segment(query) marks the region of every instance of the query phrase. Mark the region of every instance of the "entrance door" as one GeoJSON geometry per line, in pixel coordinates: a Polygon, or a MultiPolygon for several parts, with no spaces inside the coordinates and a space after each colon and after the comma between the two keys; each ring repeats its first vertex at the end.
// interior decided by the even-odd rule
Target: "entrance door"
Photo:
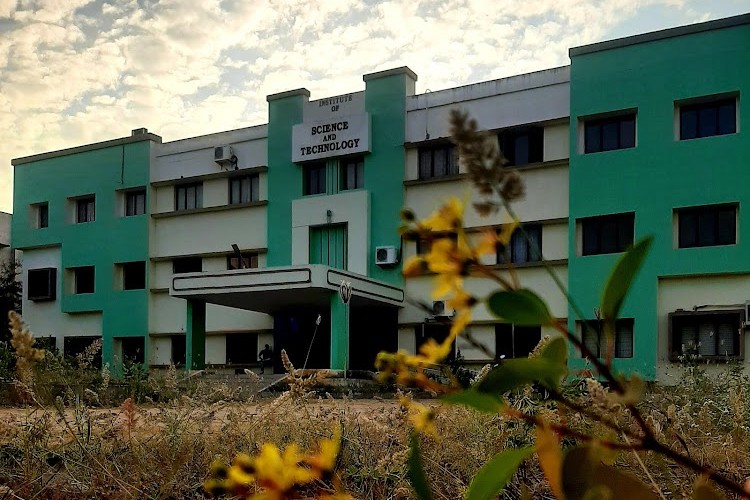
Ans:
{"type": "Polygon", "coordinates": [[[309,260],[310,264],[323,264],[346,271],[347,267],[348,237],[346,224],[339,224],[323,226],[310,227],[309,260]]]}

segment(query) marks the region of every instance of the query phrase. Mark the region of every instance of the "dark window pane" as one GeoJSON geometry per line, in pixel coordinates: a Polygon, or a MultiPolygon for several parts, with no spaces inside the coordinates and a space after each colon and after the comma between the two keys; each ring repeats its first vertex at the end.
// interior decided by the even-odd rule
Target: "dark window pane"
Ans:
{"type": "Polygon", "coordinates": [[[514,326],[514,358],[527,357],[534,349],[541,339],[541,327],[537,326],[527,326],[529,327],[514,326]]]}
{"type": "Polygon", "coordinates": [[[729,103],[725,103],[720,105],[718,113],[718,134],[728,134],[736,132],[736,108],[735,101],[733,100],[729,103]]]}
{"type": "Polygon", "coordinates": [[[583,242],[582,255],[590,255],[622,252],[632,244],[634,236],[634,213],[595,217],[581,220],[583,242]]]}
{"type": "Polygon", "coordinates": [[[633,320],[617,320],[615,327],[615,339],[614,354],[615,358],[633,358],[633,320]]]}
{"type": "Polygon", "coordinates": [[[427,179],[449,175],[453,175],[458,173],[457,164],[454,157],[454,150],[452,145],[443,145],[439,146],[419,149],[419,179],[427,179]]]}
{"type": "Polygon", "coordinates": [[[736,211],[734,208],[720,209],[718,215],[718,226],[717,245],[723,245],[732,244],[736,243],[736,211]]]}
{"type": "Polygon", "coordinates": [[[528,260],[531,262],[536,262],[541,261],[542,233],[542,225],[534,225],[532,226],[528,226],[524,228],[530,241],[529,246],[529,255],[528,260]]]}
{"type": "Polygon", "coordinates": [[[692,109],[680,109],[680,139],[683,140],[693,139],[697,137],[697,112],[692,109]]]}
{"type": "Polygon", "coordinates": [[[56,296],[56,268],[45,268],[43,269],[32,269],[28,270],[27,279],[27,299],[34,301],[55,300],[56,296]]]}
{"type": "Polygon", "coordinates": [[[525,134],[520,134],[515,137],[514,149],[515,153],[514,164],[517,165],[524,165],[530,163],[530,146],[529,135],[525,134]]]}
{"type": "Polygon", "coordinates": [[[703,107],[698,110],[698,133],[699,137],[706,137],[716,135],[718,127],[718,122],[717,109],[713,106],[709,107],[703,107]]]}
{"type": "Polygon", "coordinates": [[[617,220],[613,218],[606,218],[601,221],[601,226],[600,249],[601,253],[613,253],[619,251],[617,240],[618,233],[617,220]]]}
{"type": "Polygon", "coordinates": [[[716,244],[716,233],[717,229],[716,224],[716,214],[712,211],[702,211],[698,213],[698,246],[708,246],[716,244]]]}
{"type": "Polygon", "coordinates": [[[177,365],[185,365],[186,361],[186,339],[185,335],[171,336],[171,358],[172,364],[177,365]]]}
{"type": "Polygon", "coordinates": [[[83,267],[74,268],[75,294],[95,293],[95,270],[94,266],[85,266],[83,267]]]}
{"type": "Polygon", "coordinates": [[[608,151],[618,149],[620,148],[619,139],[619,122],[607,122],[602,125],[602,151],[608,151]]]}
{"type": "Polygon", "coordinates": [[[145,289],[146,281],[146,269],[145,262],[134,262],[124,263],[122,267],[123,290],[145,289]]]}
{"type": "Polygon", "coordinates": [[[258,333],[238,333],[226,335],[226,342],[227,364],[253,364],[258,360],[257,356],[258,342],[258,333]]]}
{"type": "Polygon", "coordinates": [[[587,348],[594,356],[599,357],[600,353],[599,349],[600,345],[599,323],[595,321],[582,322],[582,339],[584,344],[587,348]]]}
{"type": "Polygon", "coordinates": [[[448,158],[447,153],[445,149],[439,149],[434,151],[434,156],[433,173],[435,177],[444,176],[448,174],[448,158]]]}
{"type": "Polygon", "coordinates": [[[173,273],[176,274],[194,272],[202,272],[202,257],[181,257],[173,260],[173,273]]]}
{"type": "Polygon", "coordinates": [[[630,216],[624,216],[618,220],[618,234],[617,251],[620,252],[624,251],[633,244],[634,236],[634,217],[630,216]]]}
{"type": "Polygon", "coordinates": [[[241,186],[239,180],[240,179],[230,179],[230,204],[240,203],[241,190],[241,186]]]}
{"type": "Polygon", "coordinates": [[[512,358],[514,350],[513,347],[513,325],[505,323],[495,324],[495,355],[496,359],[507,358],[512,358]]]}
{"type": "Polygon", "coordinates": [[[600,253],[599,246],[599,225],[596,220],[583,221],[583,255],[592,255],[600,253]]]}
{"type": "Polygon", "coordinates": [[[630,148],[635,147],[635,119],[625,119],[620,122],[620,141],[619,148],[630,148]]]}
{"type": "Polygon", "coordinates": [[[145,341],[144,337],[127,337],[121,339],[123,361],[128,361],[134,363],[144,363],[145,359],[145,341]]]}
{"type": "Polygon", "coordinates": [[[591,153],[598,152],[602,151],[601,138],[601,128],[598,124],[594,123],[586,123],[585,128],[585,153],[591,153]]]}
{"type": "Polygon", "coordinates": [[[427,179],[432,177],[432,150],[421,150],[419,153],[419,179],[427,179]]]}
{"type": "Polygon", "coordinates": [[[698,232],[698,227],[697,214],[693,211],[685,211],[679,213],[678,217],[679,247],[682,248],[693,247],[697,246],[698,242],[697,236],[698,232]]]}
{"type": "Polygon", "coordinates": [[[38,228],[47,228],[49,223],[49,208],[47,203],[42,204],[38,205],[38,228]]]}

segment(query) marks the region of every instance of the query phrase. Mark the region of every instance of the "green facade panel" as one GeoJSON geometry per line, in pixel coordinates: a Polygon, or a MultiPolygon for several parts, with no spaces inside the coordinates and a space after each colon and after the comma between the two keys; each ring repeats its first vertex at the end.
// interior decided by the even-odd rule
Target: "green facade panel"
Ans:
{"type": "MultiPolygon", "coordinates": [[[[621,316],[635,319],[633,358],[615,360],[616,367],[628,371],[637,371],[649,379],[655,378],[657,361],[667,354],[657,352],[658,328],[657,298],[659,277],[670,276],[750,272],[750,192],[745,188],[750,162],[750,146],[743,119],[750,110],[750,26],[745,25],[669,38],[572,56],[571,85],[569,270],[569,289],[573,299],[589,320],[593,317],[608,275],[620,254],[580,256],[580,218],[628,212],[635,212],[635,240],[654,235],[652,249],[624,305],[621,316]],[[674,240],[675,209],[721,203],[738,203],[738,237],[735,245],[677,249],[674,240]],[[738,97],[738,133],[683,141],[678,140],[679,107],[684,101],[719,94],[738,97]],[[586,118],[623,110],[636,110],[636,148],[581,154],[583,123],[586,118]]],[[[575,328],[575,313],[569,310],[569,328],[575,328]]],[[[579,359],[572,364],[580,369],[585,363],[579,359]]]]}

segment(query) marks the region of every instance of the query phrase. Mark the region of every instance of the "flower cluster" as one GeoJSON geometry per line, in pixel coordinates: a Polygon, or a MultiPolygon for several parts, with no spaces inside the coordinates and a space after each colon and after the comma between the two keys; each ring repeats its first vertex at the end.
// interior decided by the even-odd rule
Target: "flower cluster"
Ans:
{"type": "Polygon", "coordinates": [[[22,383],[28,385],[32,382],[34,364],[44,359],[45,351],[34,347],[35,339],[23,322],[20,315],[13,311],[8,312],[10,330],[12,336],[10,342],[15,351],[16,359],[16,370],[18,380],[22,383]]]}
{"type": "MultiPolygon", "coordinates": [[[[331,439],[325,439],[319,442],[319,449],[317,453],[310,455],[302,453],[296,444],[292,443],[282,451],[273,444],[267,443],[263,445],[259,453],[253,457],[246,454],[238,454],[230,466],[220,461],[214,462],[211,467],[211,476],[204,484],[205,490],[212,495],[216,496],[228,493],[253,500],[279,500],[289,498],[294,498],[299,489],[310,485],[316,481],[329,477],[334,470],[340,446],[341,432],[338,428],[331,439]]],[[[342,500],[351,497],[338,491],[333,497],[342,500]]]]}

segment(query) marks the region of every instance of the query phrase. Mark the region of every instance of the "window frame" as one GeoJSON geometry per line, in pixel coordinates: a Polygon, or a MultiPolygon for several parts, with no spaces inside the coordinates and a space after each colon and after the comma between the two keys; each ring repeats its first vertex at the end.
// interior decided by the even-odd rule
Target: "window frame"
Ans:
{"type": "Polygon", "coordinates": [[[632,149],[636,148],[638,144],[638,113],[636,108],[629,110],[624,110],[611,113],[580,118],[581,126],[581,137],[580,150],[581,154],[592,154],[613,151],[632,149]],[[611,126],[617,124],[617,145],[614,147],[605,147],[605,127],[611,126]],[[633,120],[632,137],[632,145],[623,144],[623,123],[633,120]],[[590,130],[594,127],[598,127],[598,147],[594,148],[590,142],[590,130]]]}
{"type": "Polygon", "coordinates": [[[327,194],[327,165],[325,161],[317,161],[303,165],[303,196],[323,195],[327,194]],[[318,175],[317,182],[314,187],[312,177],[314,172],[322,173],[322,175],[318,175]]]}
{"type": "Polygon", "coordinates": [[[141,188],[137,189],[129,190],[124,193],[124,217],[132,217],[146,214],[146,205],[147,201],[146,190],[145,188],[141,188]],[[142,211],[138,212],[138,198],[142,196],[143,200],[142,211]],[[132,208],[134,210],[131,210],[131,199],[135,197],[132,208]]]}
{"type": "Polygon", "coordinates": [[[627,250],[635,242],[635,212],[623,212],[623,213],[600,215],[596,216],[577,218],[577,225],[580,229],[580,250],[578,253],[580,257],[599,255],[605,255],[621,253],[627,250]],[[602,251],[602,232],[607,219],[614,219],[615,249],[611,251],[602,251]],[[597,251],[591,252],[587,251],[587,230],[588,224],[596,224],[598,228],[597,239],[597,251]],[[619,241],[622,235],[620,226],[625,220],[631,228],[629,241],[624,244],[619,241]]]}
{"type": "Polygon", "coordinates": [[[32,221],[34,229],[43,229],[49,227],[49,202],[40,202],[31,205],[32,209],[32,221]]]}
{"type": "Polygon", "coordinates": [[[76,224],[80,224],[94,222],[96,221],[96,195],[89,195],[75,198],[75,220],[76,224]]]}
{"type": "Polygon", "coordinates": [[[259,174],[250,174],[234,175],[229,178],[228,186],[229,192],[228,197],[229,205],[234,205],[255,202],[259,201],[259,193],[260,189],[259,174]],[[238,184],[237,194],[239,199],[235,199],[235,191],[234,186],[238,184]],[[247,184],[247,190],[243,189],[243,184],[246,180],[247,184]]]}
{"type": "Polygon", "coordinates": [[[346,191],[364,188],[364,170],[365,160],[363,155],[341,160],[339,164],[340,166],[340,191],[346,191]],[[354,180],[353,187],[348,187],[351,174],[350,170],[353,170],[354,176],[354,180]]]}
{"type": "Polygon", "coordinates": [[[459,174],[459,164],[457,154],[457,149],[453,143],[442,143],[436,145],[419,147],[417,153],[417,170],[418,180],[424,180],[437,179],[454,176],[459,174]],[[446,155],[445,173],[440,174],[436,174],[435,167],[435,158],[437,152],[441,152],[446,155]],[[423,159],[429,156],[429,168],[423,164],[423,159]]]}
{"type": "MultiPolygon", "coordinates": [[[[539,343],[543,337],[541,325],[522,326],[511,323],[501,323],[494,323],[495,345],[495,360],[504,359],[522,359],[530,354],[539,343]],[[516,351],[516,335],[527,335],[529,330],[534,330],[535,335],[538,333],[539,338],[529,350],[524,355],[516,351]],[[508,332],[501,332],[500,329],[509,329],[510,329],[512,356],[508,358],[507,354],[504,358],[500,358],[499,347],[499,339],[501,335],[507,335],[508,332]]],[[[526,347],[531,345],[527,343],[526,347]]]]}
{"type": "Polygon", "coordinates": [[[129,262],[124,262],[119,264],[122,275],[121,278],[122,290],[145,290],[147,283],[147,269],[145,261],[133,261],[129,262]],[[135,272],[139,272],[137,278],[130,275],[135,272]],[[135,269],[137,265],[139,269],[135,269]]]}
{"type": "Polygon", "coordinates": [[[175,185],[174,190],[175,211],[182,211],[193,210],[203,208],[203,194],[202,192],[203,182],[199,181],[197,182],[183,183],[175,185]],[[189,206],[188,202],[190,197],[189,192],[190,188],[194,189],[192,197],[193,206],[189,206]]]}
{"type": "Polygon", "coordinates": [[[242,259],[243,263],[247,261],[248,265],[247,267],[237,267],[238,262],[239,264],[238,257],[233,253],[227,255],[227,270],[250,269],[255,269],[259,267],[259,254],[256,252],[241,252],[242,259]]]}
{"type": "Polygon", "coordinates": [[[727,203],[686,207],[674,209],[674,216],[676,220],[676,249],[699,248],[736,245],[738,242],[738,233],[739,203],[727,203]],[[733,242],[720,242],[721,238],[721,215],[730,212],[733,214],[732,228],[733,242]],[[701,242],[701,216],[709,215],[712,219],[711,222],[714,226],[713,231],[713,238],[712,242],[701,242]],[[695,244],[683,243],[687,236],[683,230],[683,224],[688,224],[685,217],[691,215],[695,218],[694,238],[695,244]]]}
{"type": "Polygon", "coordinates": [[[87,295],[96,293],[96,271],[95,266],[91,265],[87,266],[77,266],[71,268],[73,275],[73,295],[87,295]],[[82,290],[83,285],[88,284],[89,276],[82,274],[85,272],[89,272],[89,269],[91,273],[90,280],[91,288],[87,287],[82,290]]]}
{"type": "Polygon", "coordinates": [[[539,125],[527,125],[529,126],[516,127],[503,130],[498,133],[498,143],[503,156],[508,162],[506,167],[517,167],[532,164],[544,162],[544,127],[539,125]],[[526,161],[518,162],[518,140],[524,137],[527,137],[526,154],[526,161]]]}
{"type": "Polygon", "coordinates": [[[182,257],[177,257],[172,259],[172,274],[183,274],[195,272],[203,272],[203,258],[200,256],[186,256],[182,257]],[[200,262],[200,269],[196,270],[179,270],[177,269],[179,265],[185,265],[189,262],[195,264],[196,262],[200,262]]]}
{"type": "Polygon", "coordinates": [[[675,101],[675,136],[677,141],[687,141],[712,137],[737,134],[739,131],[739,104],[738,100],[739,94],[726,95],[704,96],[681,101],[675,101]],[[700,123],[702,118],[701,112],[712,109],[715,111],[715,115],[716,121],[713,133],[702,134],[700,123]],[[732,131],[721,132],[721,108],[731,103],[733,112],[732,131]],[[691,137],[685,137],[685,124],[686,118],[683,113],[695,112],[695,135],[691,137]]]}
{"type": "MultiPolygon", "coordinates": [[[[731,308],[731,309],[693,311],[678,310],[668,314],[668,348],[669,360],[673,362],[679,362],[681,357],[686,353],[675,351],[675,337],[678,333],[675,328],[675,319],[681,320],[684,318],[696,318],[695,321],[700,321],[698,318],[714,316],[736,316],[738,326],[735,339],[735,344],[737,348],[737,354],[726,356],[718,354],[716,355],[700,355],[701,360],[725,361],[740,360],[744,360],[745,353],[744,340],[744,327],[746,320],[744,309],[731,308]]],[[[680,351],[682,351],[682,342],[680,342],[680,351]]]]}
{"type": "Polygon", "coordinates": [[[56,301],[57,283],[57,268],[48,267],[46,268],[27,269],[26,284],[25,284],[27,300],[36,302],[51,301],[56,301]],[[46,273],[47,293],[43,294],[32,294],[32,288],[31,284],[32,280],[31,273],[37,274],[46,273]]]}
{"type": "MultiPolygon", "coordinates": [[[[635,318],[617,318],[615,321],[615,335],[613,349],[613,359],[633,359],[635,356],[635,318]],[[625,324],[630,325],[630,341],[631,351],[630,356],[622,356],[617,354],[618,350],[619,326],[625,324]]],[[[602,319],[593,319],[589,320],[575,322],[580,326],[580,338],[583,344],[592,350],[588,344],[586,338],[587,331],[596,333],[596,348],[594,354],[598,359],[602,359],[606,353],[606,336],[604,336],[604,329],[605,321],[602,319]]]]}
{"type": "MultiPolygon", "coordinates": [[[[517,228],[512,234],[509,244],[496,252],[496,262],[498,265],[519,264],[528,264],[542,261],[543,229],[543,224],[539,223],[524,223],[521,228],[517,228]],[[524,246],[525,259],[516,253],[517,247],[520,243],[524,246]],[[528,239],[534,240],[535,236],[537,241],[530,241],[528,239]],[[537,247],[532,246],[535,242],[537,247]],[[529,239],[525,235],[528,234],[529,239]]],[[[499,233],[503,228],[496,228],[499,233]]]]}

